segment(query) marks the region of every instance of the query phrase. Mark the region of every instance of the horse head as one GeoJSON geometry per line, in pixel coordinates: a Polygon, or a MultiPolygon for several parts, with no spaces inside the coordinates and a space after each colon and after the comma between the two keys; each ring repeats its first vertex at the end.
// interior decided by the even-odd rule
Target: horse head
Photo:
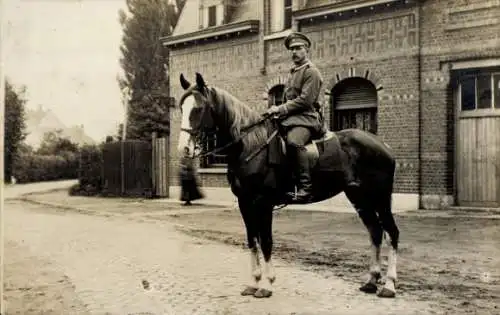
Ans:
{"type": "Polygon", "coordinates": [[[178,144],[178,148],[183,154],[194,155],[195,148],[200,144],[206,134],[215,133],[217,138],[217,144],[220,146],[235,144],[241,142],[243,146],[243,151],[251,150],[266,141],[267,129],[260,122],[262,118],[261,114],[251,108],[224,89],[207,85],[202,75],[196,72],[196,84],[191,84],[181,73],[180,77],[180,83],[185,92],[180,99],[179,105],[182,113],[181,130],[178,144]],[[246,132],[242,139],[242,129],[246,129],[251,126],[255,126],[251,130],[246,132]]]}
{"type": "Polygon", "coordinates": [[[214,117],[213,89],[210,89],[205,82],[201,74],[196,73],[196,83],[192,84],[185,78],[183,74],[180,75],[180,82],[182,87],[185,91],[179,102],[182,117],[181,120],[181,129],[179,137],[178,147],[179,153],[190,155],[194,154],[196,147],[202,139],[202,134],[210,132],[214,132],[215,128],[214,117]]]}

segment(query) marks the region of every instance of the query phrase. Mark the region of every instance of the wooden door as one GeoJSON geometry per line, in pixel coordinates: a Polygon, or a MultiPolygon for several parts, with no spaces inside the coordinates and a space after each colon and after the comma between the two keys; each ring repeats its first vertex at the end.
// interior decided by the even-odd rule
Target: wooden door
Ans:
{"type": "Polygon", "coordinates": [[[457,162],[458,170],[457,175],[458,179],[457,183],[458,201],[459,205],[482,206],[500,206],[500,116],[470,117],[464,115],[459,118],[458,133],[458,147],[457,162]]]}
{"type": "Polygon", "coordinates": [[[500,207],[500,108],[496,94],[488,91],[500,89],[496,74],[492,80],[491,88],[488,88],[489,82],[482,74],[469,77],[465,77],[460,80],[455,99],[458,106],[457,110],[456,187],[458,205],[467,206],[500,207]],[[482,84],[486,88],[481,88],[482,84]]]}

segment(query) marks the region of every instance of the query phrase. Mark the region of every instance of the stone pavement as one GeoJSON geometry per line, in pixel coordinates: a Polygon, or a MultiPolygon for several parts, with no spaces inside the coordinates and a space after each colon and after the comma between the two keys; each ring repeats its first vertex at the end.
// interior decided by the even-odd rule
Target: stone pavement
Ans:
{"type": "Polygon", "coordinates": [[[403,294],[392,300],[382,300],[372,295],[359,294],[358,283],[350,283],[337,278],[327,278],[277,259],[275,261],[277,279],[274,294],[270,299],[258,300],[251,297],[241,297],[239,293],[249,276],[249,256],[246,250],[188,236],[177,231],[174,225],[166,221],[85,215],[73,212],[56,211],[45,205],[35,205],[18,201],[7,201],[4,213],[5,240],[23,245],[33,255],[51,261],[58,270],[69,278],[79,298],[93,314],[316,314],[425,314],[429,314],[431,306],[428,302],[418,300],[403,294]],[[150,283],[150,289],[143,289],[142,280],[150,283]]]}
{"type": "Polygon", "coordinates": [[[26,194],[36,192],[46,191],[56,189],[68,188],[79,181],[75,180],[63,180],[61,181],[52,181],[36,183],[22,184],[8,185],[4,185],[3,190],[3,199],[9,199],[16,198],[22,195],[22,194],[26,194]]]}
{"type": "Polygon", "coordinates": [[[249,258],[246,250],[188,236],[176,231],[175,227],[167,222],[126,220],[126,218],[93,216],[67,212],[54,212],[42,205],[35,205],[10,200],[5,215],[5,241],[21,243],[34,255],[53,262],[57,269],[69,278],[79,298],[92,314],[314,314],[362,314],[369,310],[370,314],[426,314],[430,307],[427,302],[418,301],[403,295],[393,300],[381,300],[372,295],[361,294],[357,289],[358,283],[349,283],[337,278],[326,278],[277,259],[275,260],[277,278],[274,295],[270,299],[258,300],[251,297],[241,297],[239,293],[249,276],[249,258]],[[150,282],[150,289],[143,289],[142,280],[150,282]]]}
{"type": "MultiPolygon", "coordinates": [[[[337,212],[353,213],[355,211],[353,207],[347,199],[344,193],[342,193],[334,197],[324,201],[312,204],[304,205],[290,205],[286,206],[285,210],[307,210],[314,211],[337,212]]],[[[230,188],[220,187],[201,187],[201,190],[204,192],[205,198],[194,203],[237,207],[237,201],[230,188]]],[[[395,196],[393,203],[393,213],[399,213],[418,209],[414,206],[414,202],[409,196],[395,194],[395,196]]],[[[170,194],[169,198],[164,198],[156,200],[156,202],[179,202],[180,190],[180,186],[170,186],[170,194]]]]}

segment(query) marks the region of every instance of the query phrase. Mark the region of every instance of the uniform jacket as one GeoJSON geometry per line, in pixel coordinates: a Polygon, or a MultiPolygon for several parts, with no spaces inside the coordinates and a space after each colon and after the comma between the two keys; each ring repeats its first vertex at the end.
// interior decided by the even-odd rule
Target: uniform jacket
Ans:
{"type": "Polygon", "coordinates": [[[318,131],[322,128],[322,122],[320,118],[319,110],[322,102],[322,97],[321,92],[323,84],[323,79],[319,71],[314,64],[309,61],[300,66],[292,68],[288,77],[285,87],[285,98],[286,102],[280,106],[280,113],[284,113],[285,117],[281,124],[286,127],[301,126],[312,128],[318,131]]]}

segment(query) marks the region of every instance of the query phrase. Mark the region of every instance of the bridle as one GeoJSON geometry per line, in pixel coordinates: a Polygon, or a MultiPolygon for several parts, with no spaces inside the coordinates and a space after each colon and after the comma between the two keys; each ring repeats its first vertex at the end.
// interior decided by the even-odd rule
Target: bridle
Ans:
{"type": "MultiPolygon", "coordinates": [[[[221,147],[215,148],[211,150],[204,152],[197,153],[189,157],[193,159],[197,157],[205,157],[211,155],[215,155],[220,152],[238,143],[239,142],[256,127],[260,125],[272,117],[269,115],[263,114],[261,119],[247,126],[244,126],[241,130],[240,136],[221,147]]],[[[199,137],[200,132],[185,128],[181,128],[181,131],[188,133],[192,137],[196,139],[199,138],[198,142],[202,142],[207,139],[206,133],[202,133],[205,136],[199,137]]],[[[199,147],[199,143],[195,142],[195,148],[199,147]]]]}
{"type": "MultiPolygon", "coordinates": [[[[256,127],[267,121],[268,119],[277,117],[264,113],[261,119],[247,126],[242,127],[240,131],[240,135],[225,145],[221,147],[217,147],[211,150],[204,152],[200,149],[199,153],[195,153],[190,156],[191,160],[197,157],[204,157],[216,154],[238,143],[248,134],[256,127]]],[[[190,128],[181,128],[181,130],[189,134],[194,139],[195,145],[195,152],[197,148],[200,148],[199,144],[205,141],[208,136],[206,132],[204,132],[190,128]]],[[[203,87],[208,92],[206,97],[208,101],[203,106],[202,111],[200,115],[201,118],[196,129],[202,129],[203,120],[207,113],[207,108],[211,108],[213,107],[209,100],[211,95],[207,86],[203,87]]],[[[264,145],[259,148],[249,156],[246,159],[247,163],[251,159],[265,147],[269,144],[270,140],[277,134],[277,129],[269,138],[264,145]]]]}

